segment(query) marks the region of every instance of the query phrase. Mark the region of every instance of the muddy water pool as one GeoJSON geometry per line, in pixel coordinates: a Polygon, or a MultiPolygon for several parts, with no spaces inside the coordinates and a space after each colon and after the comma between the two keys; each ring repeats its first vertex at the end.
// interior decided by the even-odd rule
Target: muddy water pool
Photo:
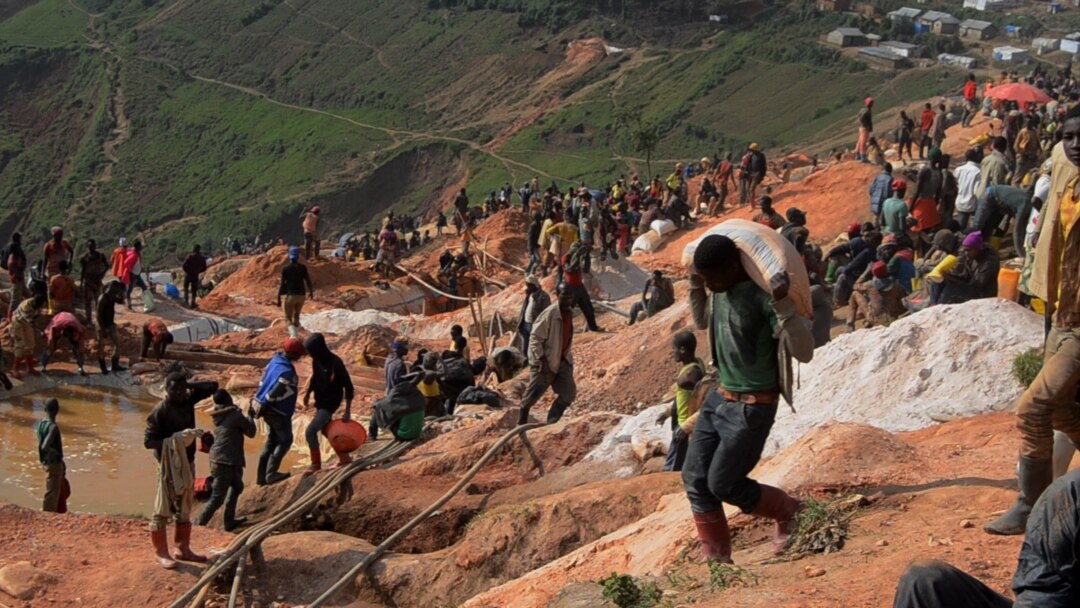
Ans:
{"type": "MultiPolygon", "coordinates": [[[[142,447],[145,418],[159,400],[143,389],[67,386],[21,397],[0,399],[0,500],[39,509],[44,487],[44,474],[38,459],[34,426],[44,415],[44,404],[50,398],[57,398],[61,404],[58,422],[62,432],[67,473],[73,491],[68,505],[71,511],[117,514],[145,515],[152,512],[156,489],[156,464],[152,452],[142,447]]],[[[261,428],[255,439],[246,439],[247,466],[245,470],[245,482],[249,488],[254,486],[255,466],[265,438],[261,428]]],[[[199,452],[196,459],[196,475],[201,477],[209,474],[208,456],[199,452]]],[[[197,417],[199,428],[210,430],[214,427],[208,413],[199,410],[197,417]]],[[[281,469],[286,472],[295,462],[296,453],[289,453],[281,469]]]]}

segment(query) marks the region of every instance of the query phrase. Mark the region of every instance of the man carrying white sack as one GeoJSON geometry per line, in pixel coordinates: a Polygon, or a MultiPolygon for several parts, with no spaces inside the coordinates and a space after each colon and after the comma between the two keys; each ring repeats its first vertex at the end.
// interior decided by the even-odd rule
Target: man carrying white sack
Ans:
{"type": "Polygon", "coordinates": [[[731,563],[731,537],[722,503],[737,505],[743,512],[776,520],[777,524],[774,547],[778,554],[786,544],[792,520],[802,504],[778,488],[763,485],[747,477],[759,461],[775,416],[782,392],[790,396],[790,374],[781,374],[781,352],[786,366],[789,356],[806,363],[812,358],[814,344],[809,321],[798,316],[788,292],[791,285],[787,273],[779,272],[769,280],[769,294],[754,282],[743,265],[739,249],[731,238],[716,234],[705,237],[696,248],[690,273],[690,305],[696,326],[708,330],[720,384],[705,400],[693,431],[683,471],[683,479],[705,557],[723,563],[731,563]]]}

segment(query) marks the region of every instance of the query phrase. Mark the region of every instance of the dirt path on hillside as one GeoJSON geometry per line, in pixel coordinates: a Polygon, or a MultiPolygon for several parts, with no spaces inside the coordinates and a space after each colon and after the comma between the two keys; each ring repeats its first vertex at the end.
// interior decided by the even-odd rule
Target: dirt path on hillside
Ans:
{"type": "Polygon", "coordinates": [[[389,70],[393,67],[384,59],[382,49],[363,40],[356,38],[343,27],[327,22],[307,13],[286,0],[282,5],[289,8],[299,15],[327,28],[335,31],[351,41],[361,45],[374,52],[377,60],[383,67],[389,70]]]}
{"type": "Polygon", "coordinates": [[[553,175],[530,165],[505,157],[486,149],[484,145],[474,141],[443,135],[433,132],[389,128],[363,122],[326,110],[280,101],[257,89],[250,87],[187,72],[172,64],[160,59],[148,57],[146,58],[167,66],[193,79],[231,89],[252,96],[257,97],[272,104],[285,108],[319,114],[363,128],[379,131],[391,137],[395,145],[400,145],[411,141],[428,140],[444,141],[464,145],[474,150],[488,155],[502,163],[510,173],[514,173],[511,164],[532,173],[554,179],[569,181],[568,178],[553,175]]]}

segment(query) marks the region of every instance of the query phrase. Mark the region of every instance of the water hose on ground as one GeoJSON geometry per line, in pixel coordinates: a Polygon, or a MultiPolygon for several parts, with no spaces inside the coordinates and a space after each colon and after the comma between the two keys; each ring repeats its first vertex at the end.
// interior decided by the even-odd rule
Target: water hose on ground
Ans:
{"type": "Polygon", "coordinates": [[[317,482],[306,492],[291,503],[280,513],[247,529],[236,537],[212,566],[208,568],[194,585],[178,599],[171,604],[169,608],[181,608],[196,600],[192,605],[200,605],[205,597],[205,590],[221,573],[248,553],[256,549],[267,536],[276,529],[306,514],[315,507],[322,498],[332,490],[364,470],[390,461],[402,455],[413,443],[395,441],[366,457],[359,459],[332,472],[317,482]]]}
{"type": "MultiPolygon", "coordinates": [[[[457,484],[430,506],[385,540],[344,575],[326,591],[306,607],[317,608],[323,606],[345,587],[353,581],[393,546],[407,535],[413,529],[433,514],[465,487],[487,462],[497,455],[508,442],[517,435],[521,436],[531,456],[539,463],[539,460],[527,439],[525,433],[530,430],[545,426],[541,423],[531,423],[515,427],[496,442],[473,466],[457,484]]],[[[541,475],[543,473],[541,462],[541,475]]]]}

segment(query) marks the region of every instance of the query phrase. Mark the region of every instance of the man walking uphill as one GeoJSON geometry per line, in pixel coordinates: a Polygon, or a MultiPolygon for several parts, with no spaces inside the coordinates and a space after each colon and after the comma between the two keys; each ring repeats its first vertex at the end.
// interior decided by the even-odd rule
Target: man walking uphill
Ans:
{"type": "MultiPolygon", "coordinates": [[[[304,475],[309,475],[321,469],[321,452],[318,435],[323,432],[344,398],[345,408],[343,420],[349,421],[354,391],[350,376],[341,359],[330,351],[321,333],[314,333],[302,344],[312,359],[312,375],[304,399],[305,407],[309,406],[311,393],[315,395],[315,414],[305,431],[305,437],[309,447],[311,463],[304,475]]],[[[349,460],[348,454],[338,453],[339,465],[347,464],[349,460]]]]}
{"type": "Polygon", "coordinates": [[[792,300],[788,298],[789,278],[785,272],[770,278],[771,295],[752,282],[741,261],[739,249],[731,239],[717,234],[706,237],[695,252],[691,274],[690,304],[695,324],[701,329],[708,328],[720,385],[705,398],[691,437],[682,476],[705,557],[730,564],[732,551],[730,534],[722,503],[737,505],[743,512],[776,520],[774,551],[779,554],[786,543],[792,521],[801,504],[778,488],[763,485],[748,477],[758,462],[775,417],[781,394],[790,395],[790,376],[790,356],[807,363],[812,357],[814,344],[809,321],[796,316],[792,300]]]}
{"type": "Polygon", "coordinates": [[[575,296],[568,285],[562,283],[557,286],[557,302],[543,311],[534,323],[527,353],[530,370],[530,376],[522,401],[518,421],[519,425],[528,423],[530,409],[550,387],[556,393],[556,399],[550,408],[547,417],[548,425],[557,422],[576,397],[576,385],[573,375],[573,359],[570,351],[573,337],[573,322],[572,309],[575,296]]]}
{"type": "Polygon", "coordinates": [[[260,486],[276,483],[288,478],[290,474],[279,472],[280,464],[293,443],[292,418],[295,412],[299,388],[299,380],[294,364],[307,353],[301,341],[296,338],[287,338],[284,344],[283,351],[275,354],[271,359],[260,382],[255,398],[260,406],[260,416],[266,423],[269,429],[267,439],[259,458],[256,474],[256,484],[260,486]]]}
{"type": "Polygon", "coordinates": [[[281,279],[277,299],[277,306],[282,307],[282,296],[286,297],[283,309],[290,337],[297,337],[300,324],[300,316],[305,300],[305,288],[309,298],[314,298],[313,287],[307,268],[298,261],[300,252],[298,247],[293,246],[288,249],[289,263],[284,266],[281,273],[281,279]]]}
{"type": "Polygon", "coordinates": [[[1052,480],[1053,430],[1059,430],[1067,434],[1074,444],[1080,445],[1080,408],[1075,399],[1080,375],[1080,229],[1077,225],[1080,213],[1080,109],[1073,109],[1062,125],[1063,140],[1053,149],[1050,193],[1038,219],[1041,227],[1036,249],[1034,266],[1028,285],[1031,294],[1045,300],[1051,325],[1045,344],[1043,368],[1017,402],[1017,423],[1021,436],[1020,455],[1018,468],[1020,493],[1010,511],[984,527],[988,533],[1012,535],[1022,534],[1035,502],[1052,480]]]}

